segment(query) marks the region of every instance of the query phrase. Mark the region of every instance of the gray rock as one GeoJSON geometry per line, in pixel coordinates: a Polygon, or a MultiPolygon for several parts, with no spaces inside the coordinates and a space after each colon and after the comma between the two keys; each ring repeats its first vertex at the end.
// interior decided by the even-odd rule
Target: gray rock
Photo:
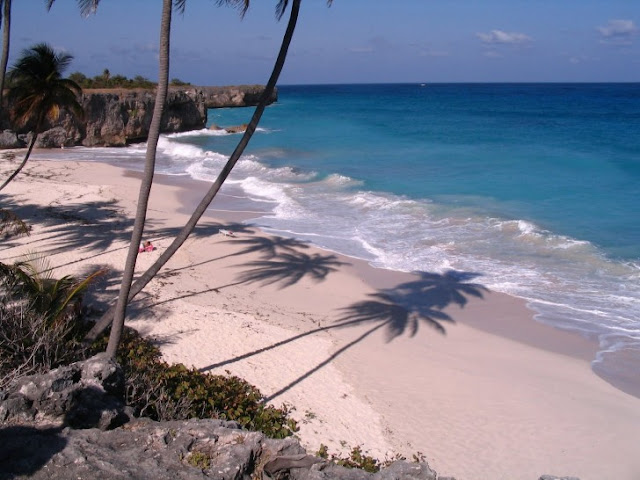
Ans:
{"type": "Polygon", "coordinates": [[[52,425],[69,425],[75,428],[90,428],[97,427],[101,429],[113,428],[128,421],[129,415],[121,399],[124,386],[124,378],[120,367],[112,360],[102,354],[83,362],[79,362],[52,370],[46,374],[29,376],[18,379],[4,394],[5,398],[0,403],[0,420],[12,424],[24,424],[25,422],[36,421],[35,427],[41,424],[52,425]]]}
{"type": "Polygon", "coordinates": [[[73,146],[75,143],[76,136],[70,136],[66,129],[62,125],[48,130],[38,135],[34,146],[37,148],[58,148],[66,146],[73,146]]]}
{"type": "Polygon", "coordinates": [[[372,477],[376,480],[397,480],[401,479],[408,480],[437,480],[437,473],[433,470],[425,463],[411,463],[404,461],[393,462],[388,468],[383,469],[372,477]]]}
{"type": "Polygon", "coordinates": [[[6,149],[21,148],[25,146],[25,143],[19,139],[17,134],[9,130],[5,130],[0,133],[0,149],[6,149]]]}
{"type": "Polygon", "coordinates": [[[291,438],[280,440],[266,438],[262,433],[245,431],[237,428],[237,423],[218,420],[200,420],[157,422],[142,419],[132,421],[116,429],[105,431],[94,429],[79,430],[61,427],[49,428],[36,428],[25,426],[10,426],[0,429],[0,480],[28,478],[34,480],[94,479],[172,480],[213,478],[223,480],[258,479],[328,479],[351,480],[397,479],[435,479],[434,473],[425,465],[396,463],[375,475],[359,470],[343,468],[306,454],[297,441],[291,438]],[[266,469],[267,465],[278,468],[266,469]]]}
{"type": "MultiPolygon", "coordinates": [[[[116,147],[138,142],[146,141],[154,108],[156,93],[151,89],[102,89],[84,91],[81,101],[84,111],[84,119],[79,119],[62,110],[59,119],[38,136],[36,146],[42,148],[56,148],[75,145],[116,147]]],[[[207,108],[238,107],[257,105],[265,87],[257,85],[248,86],[206,87],[170,87],[161,123],[161,132],[172,133],[201,129],[207,124],[207,108]]],[[[23,135],[6,131],[0,135],[0,148],[18,148],[26,145],[23,135]]],[[[277,91],[269,99],[270,104],[277,100],[277,91]]],[[[8,118],[0,118],[0,124],[9,124],[8,118]]],[[[0,112],[0,117],[6,117],[6,113],[0,112]]]]}

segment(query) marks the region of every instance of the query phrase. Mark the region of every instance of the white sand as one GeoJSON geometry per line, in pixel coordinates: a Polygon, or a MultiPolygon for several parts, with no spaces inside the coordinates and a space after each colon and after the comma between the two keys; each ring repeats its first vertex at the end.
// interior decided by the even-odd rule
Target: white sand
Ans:
{"type": "MultiPolygon", "coordinates": [[[[266,258],[266,250],[241,254],[251,240],[271,238],[249,227],[232,238],[215,233],[226,224],[207,217],[200,228],[131,306],[128,324],[160,341],[164,358],[216,373],[232,372],[255,384],[276,405],[287,404],[296,408],[292,414],[300,423],[299,438],[313,452],[324,442],[333,452],[358,445],[376,456],[422,452],[437,473],[464,479],[537,479],[541,474],[572,475],[584,479],[640,479],[640,400],[616,389],[591,372],[588,360],[596,348],[581,338],[535,323],[522,301],[498,293],[483,292],[483,299],[469,298],[467,306],[450,305],[444,310],[454,322],[443,322],[445,335],[421,321],[415,337],[406,333],[388,342],[388,326],[379,323],[333,328],[357,302],[380,300],[369,295],[416,277],[373,269],[357,261],[312,248],[299,248],[292,255],[305,274],[291,286],[242,281],[242,276],[262,265],[271,276],[277,266],[290,276],[293,268],[279,256],[266,258]],[[309,264],[329,268],[322,282],[308,276],[309,264]]],[[[4,240],[0,252],[0,261],[14,261],[30,251],[46,253],[57,274],[82,274],[107,265],[111,270],[91,294],[100,305],[114,297],[124,261],[139,181],[117,168],[94,163],[30,162],[24,173],[0,194],[3,208],[14,208],[34,228],[30,238],[4,240]]],[[[155,183],[145,235],[159,250],[139,255],[139,272],[151,264],[184,222],[181,187],[155,183]]],[[[206,186],[192,181],[190,195],[206,186]]],[[[10,167],[5,163],[0,168],[3,179],[10,167]]]]}

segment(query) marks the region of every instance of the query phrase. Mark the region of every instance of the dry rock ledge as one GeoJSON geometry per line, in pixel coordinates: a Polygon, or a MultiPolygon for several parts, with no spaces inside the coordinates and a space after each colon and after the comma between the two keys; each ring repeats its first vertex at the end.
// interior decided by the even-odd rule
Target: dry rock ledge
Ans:
{"type": "MultiPolygon", "coordinates": [[[[39,135],[36,144],[36,148],[57,148],[76,145],[114,147],[125,146],[131,143],[146,141],[155,103],[155,89],[88,89],[83,92],[81,101],[85,114],[84,119],[76,119],[64,111],[57,122],[47,125],[47,129],[39,135]]],[[[161,125],[161,133],[175,133],[205,128],[207,121],[207,112],[208,108],[243,107],[257,105],[265,88],[260,85],[242,85],[238,86],[200,87],[195,86],[179,87],[170,87],[161,125]]],[[[28,132],[14,132],[10,130],[7,105],[0,113],[0,148],[20,148],[26,146],[28,132]]],[[[277,102],[277,90],[269,97],[269,103],[277,102]]]]}
{"type": "MultiPolygon", "coordinates": [[[[308,454],[294,437],[281,440],[267,438],[262,433],[243,430],[234,422],[215,420],[197,420],[156,422],[146,419],[134,418],[119,399],[124,383],[123,373],[117,364],[102,354],[88,360],[61,367],[44,374],[20,378],[8,391],[0,392],[0,480],[19,479],[65,480],[70,479],[110,479],[159,480],[216,478],[222,480],[287,479],[304,480],[329,479],[352,480],[445,480],[425,463],[395,462],[374,474],[355,469],[348,469],[308,454]]],[[[576,480],[571,477],[559,477],[544,475],[538,480],[576,480]]],[[[486,478],[481,471],[476,478],[486,478]]]]}

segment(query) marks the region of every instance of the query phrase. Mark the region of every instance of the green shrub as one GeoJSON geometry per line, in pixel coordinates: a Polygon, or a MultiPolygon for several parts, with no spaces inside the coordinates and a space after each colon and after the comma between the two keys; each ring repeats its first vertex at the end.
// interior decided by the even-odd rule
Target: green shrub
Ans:
{"type": "Polygon", "coordinates": [[[334,454],[329,455],[328,447],[322,443],[316,453],[318,457],[329,460],[338,465],[348,468],[355,468],[364,470],[371,473],[375,473],[379,471],[382,465],[378,459],[364,454],[360,446],[353,447],[348,456],[341,456],[334,454]]]}
{"type": "Polygon", "coordinates": [[[339,465],[349,468],[355,468],[362,469],[368,472],[373,473],[380,471],[380,462],[376,459],[370,456],[363,454],[361,447],[357,446],[353,447],[348,457],[344,458],[332,457],[332,460],[339,465]]]}
{"type": "MultiPolygon", "coordinates": [[[[135,330],[125,328],[117,357],[125,372],[126,380],[126,403],[136,409],[136,414],[158,420],[197,418],[218,418],[236,421],[244,428],[260,431],[273,438],[285,438],[297,430],[296,422],[289,417],[289,411],[286,407],[278,408],[264,404],[264,397],[257,388],[239,377],[230,375],[225,376],[199,372],[195,369],[190,369],[181,364],[170,365],[160,359],[161,355],[159,350],[147,340],[139,336],[135,330]]],[[[95,351],[103,351],[107,340],[104,336],[94,347],[95,351]]]]}

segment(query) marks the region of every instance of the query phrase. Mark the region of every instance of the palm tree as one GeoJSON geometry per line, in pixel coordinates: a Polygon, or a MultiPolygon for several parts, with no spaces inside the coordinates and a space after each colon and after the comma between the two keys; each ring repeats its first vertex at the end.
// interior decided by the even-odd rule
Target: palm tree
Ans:
{"type": "MultiPolygon", "coordinates": [[[[149,198],[154,176],[156,153],[160,132],[161,121],[168,90],[169,68],[170,31],[173,0],[163,0],[160,35],[158,88],[148,137],[144,172],[140,187],[137,207],[131,240],[123,273],[120,290],[116,306],[115,317],[106,351],[109,356],[115,358],[124,325],[124,321],[138,253],[138,246],[142,238],[149,198]]],[[[183,9],[186,0],[176,0],[176,7],[183,9]]]]}
{"type": "Polygon", "coordinates": [[[0,113],[4,107],[2,102],[4,89],[5,75],[7,67],[10,44],[11,5],[11,0],[0,0],[0,20],[4,21],[2,26],[3,30],[3,35],[2,54],[0,58],[0,113]]]}
{"type": "Polygon", "coordinates": [[[78,116],[83,116],[83,110],[77,98],[81,93],[81,89],[74,81],[61,77],[73,58],[70,54],[57,53],[47,44],[41,43],[23,51],[22,55],[8,74],[11,84],[9,95],[13,123],[20,128],[28,126],[31,132],[31,137],[26,154],[23,161],[10,177],[0,187],[1,191],[20,172],[26,163],[34,146],[38,134],[42,132],[47,119],[54,121],[59,117],[60,110],[63,108],[78,116]]]}
{"type": "MultiPolygon", "coordinates": [[[[131,240],[123,273],[120,289],[113,316],[113,321],[106,352],[110,356],[115,358],[122,334],[133,280],[138,252],[138,246],[142,238],[151,188],[154,176],[157,145],[159,139],[162,115],[167,95],[169,80],[169,63],[170,41],[171,13],[173,4],[180,13],[184,12],[186,0],[163,0],[163,8],[161,20],[158,87],[151,124],[149,130],[143,177],[140,187],[136,213],[131,240]]],[[[249,5],[249,0],[218,0],[218,4],[226,3],[243,6],[243,13],[249,5]]]]}
{"type": "MultiPolygon", "coordinates": [[[[151,267],[144,272],[140,277],[127,291],[127,296],[123,297],[124,292],[121,288],[117,306],[108,310],[85,337],[85,341],[92,341],[113,322],[107,353],[113,355],[117,347],[124,323],[127,302],[133,299],[155,276],[184,243],[191,233],[241,156],[255,131],[283,68],[296,25],[300,7],[301,0],[293,0],[289,20],[272,73],[251,119],[239,143],[215,181],[198,205],[190,218],[171,244],[151,267]]],[[[288,0],[280,0],[277,5],[276,12],[279,17],[283,14],[288,4],[288,0]]],[[[225,3],[234,3],[242,6],[244,13],[249,1],[236,0],[225,3]]],[[[137,242],[131,244],[130,249],[137,248],[140,236],[137,242]]]]}
{"type": "MultiPolygon", "coordinates": [[[[138,246],[142,238],[149,198],[154,176],[157,145],[160,133],[161,121],[168,90],[170,35],[171,18],[172,8],[174,4],[178,11],[183,12],[186,4],[186,0],[163,0],[160,37],[158,89],[148,136],[143,177],[141,182],[131,241],[126,260],[119,294],[115,309],[115,317],[107,348],[107,355],[115,357],[123,329],[129,295],[133,279],[138,251],[138,246]]],[[[83,15],[94,13],[100,0],[77,0],[83,15]]],[[[218,0],[218,4],[224,3],[242,5],[245,12],[250,0],[218,0]]],[[[55,0],[47,0],[48,8],[52,6],[55,0]]]]}

